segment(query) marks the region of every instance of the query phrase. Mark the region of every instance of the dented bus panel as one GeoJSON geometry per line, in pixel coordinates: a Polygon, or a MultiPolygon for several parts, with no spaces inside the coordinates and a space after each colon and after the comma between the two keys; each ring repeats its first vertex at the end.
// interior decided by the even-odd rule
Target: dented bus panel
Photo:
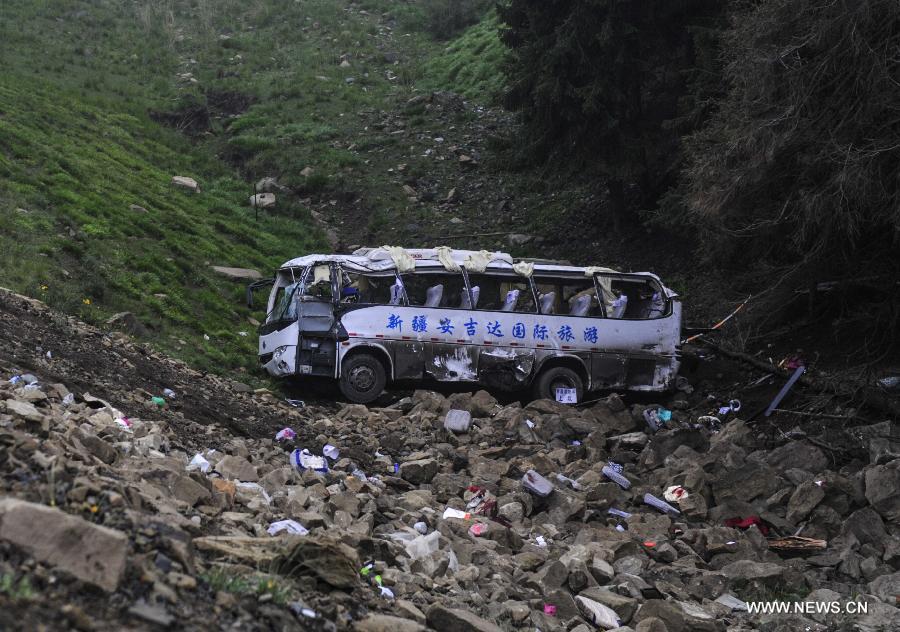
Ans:
{"type": "Polygon", "coordinates": [[[557,397],[561,389],[573,389],[578,400],[592,390],[662,391],[671,387],[678,372],[682,308],[677,296],[652,273],[623,273],[603,268],[568,266],[514,260],[508,254],[436,249],[410,250],[383,248],[359,250],[352,255],[311,255],[286,262],[278,271],[268,300],[266,321],[260,328],[259,356],[261,365],[273,376],[316,376],[338,380],[343,393],[354,402],[372,402],[391,381],[429,380],[476,383],[490,389],[514,391],[530,388],[536,397],[557,397]]]}

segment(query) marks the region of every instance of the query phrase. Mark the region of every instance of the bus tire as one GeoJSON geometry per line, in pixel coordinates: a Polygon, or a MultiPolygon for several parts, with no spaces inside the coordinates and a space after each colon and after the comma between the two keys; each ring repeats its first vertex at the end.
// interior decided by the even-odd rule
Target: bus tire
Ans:
{"type": "Polygon", "coordinates": [[[556,388],[575,388],[577,401],[582,401],[584,389],[584,384],[580,375],[574,370],[568,367],[556,366],[547,369],[541,372],[535,384],[534,391],[534,395],[535,399],[548,399],[556,401],[556,388]]]}
{"type": "Polygon", "coordinates": [[[353,403],[366,404],[370,403],[378,398],[384,390],[387,379],[385,368],[378,358],[368,353],[356,353],[342,363],[341,375],[339,385],[342,394],[353,403]]]}

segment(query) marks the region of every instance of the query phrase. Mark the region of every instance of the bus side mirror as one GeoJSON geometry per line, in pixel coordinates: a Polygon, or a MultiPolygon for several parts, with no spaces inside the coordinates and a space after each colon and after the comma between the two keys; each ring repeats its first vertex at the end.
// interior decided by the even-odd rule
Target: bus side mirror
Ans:
{"type": "Polygon", "coordinates": [[[246,295],[247,307],[252,310],[254,306],[253,301],[253,295],[255,291],[273,285],[276,279],[272,278],[270,279],[262,279],[249,284],[246,290],[246,295]]]}

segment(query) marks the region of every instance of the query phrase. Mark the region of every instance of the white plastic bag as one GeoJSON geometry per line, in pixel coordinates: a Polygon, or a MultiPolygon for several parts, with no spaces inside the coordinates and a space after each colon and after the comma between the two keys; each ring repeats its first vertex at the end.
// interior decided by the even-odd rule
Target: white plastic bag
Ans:
{"type": "Polygon", "coordinates": [[[188,471],[193,471],[198,470],[203,473],[208,473],[211,466],[210,462],[199,453],[197,452],[185,469],[188,471]]]}
{"type": "Polygon", "coordinates": [[[290,534],[299,535],[303,536],[308,535],[309,531],[301,524],[293,520],[288,519],[274,522],[268,527],[267,532],[268,534],[273,536],[283,531],[287,531],[290,534]]]}

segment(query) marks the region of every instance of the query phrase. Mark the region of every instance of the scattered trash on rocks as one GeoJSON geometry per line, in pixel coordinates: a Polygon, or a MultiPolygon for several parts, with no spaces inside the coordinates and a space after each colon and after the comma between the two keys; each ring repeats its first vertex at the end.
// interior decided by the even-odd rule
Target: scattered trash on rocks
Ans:
{"type": "Polygon", "coordinates": [[[328,465],[325,457],[311,454],[307,448],[301,449],[295,449],[291,454],[291,462],[293,466],[299,470],[312,470],[320,472],[328,472],[328,465]]]}
{"type": "Polygon", "coordinates": [[[205,474],[210,471],[211,465],[209,461],[197,452],[186,467],[187,471],[199,471],[205,474]]]}
{"type": "Polygon", "coordinates": [[[672,418],[672,411],[661,407],[657,408],[651,407],[644,411],[643,416],[648,426],[655,432],[666,425],[672,418]]]}
{"type": "Polygon", "coordinates": [[[275,438],[276,441],[290,441],[296,438],[296,433],[291,427],[286,427],[276,433],[275,438]]]}
{"type": "Polygon", "coordinates": [[[744,517],[735,517],[724,520],[724,526],[740,529],[747,529],[755,525],[763,536],[768,536],[770,527],[759,516],[754,515],[744,517]]]}
{"type": "MultiPolygon", "coordinates": [[[[753,382],[757,370],[719,380],[697,375],[693,394],[680,389],[648,405],[610,396],[575,407],[548,400],[502,404],[461,392],[445,395],[420,389],[383,407],[308,402],[303,408],[287,407],[280,397],[192,371],[153,352],[149,355],[123,342],[109,347],[116,373],[133,371],[129,383],[116,385],[99,366],[90,386],[124,411],[81,391],[87,378],[66,376],[75,353],[54,361],[52,378],[37,369],[48,365],[28,346],[37,386],[0,379],[0,578],[14,589],[26,577],[39,597],[19,599],[0,587],[6,617],[40,615],[72,629],[144,627],[197,627],[212,620],[226,628],[297,629],[342,632],[433,630],[437,632],[523,630],[586,632],[618,626],[636,630],[825,629],[817,619],[764,622],[745,607],[787,587],[805,601],[850,601],[862,594],[869,605],[868,619],[844,623],[900,630],[900,612],[896,607],[900,461],[893,421],[867,408],[821,409],[843,416],[840,424],[800,418],[779,425],[747,423],[740,416],[769,402],[732,385],[753,382]],[[159,412],[150,399],[159,384],[179,385],[175,410],[159,412]],[[710,423],[698,416],[738,396],[745,409],[710,423]],[[288,426],[299,430],[308,452],[272,440],[276,430],[288,426]],[[447,432],[446,415],[451,410],[472,411],[466,433],[447,432]],[[654,433],[642,415],[648,408],[672,410],[672,419],[654,433]]],[[[26,362],[5,359],[3,376],[21,376],[26,362]]],[[[101,337],[84,336],[82,350],[94,349],[101,337]]]]}
{"type": "Polygon", "coordinates": [[[533,470],[529,470],[522,476],[522,483],[525,489],[533,494],[542,497],[547,497],[555,490],[551,482],[533,470]]]}
{"type": "Polygon", "coordinates": [[[475,523],[470,526],[468,531],[472,536],[479,537],[483,535],[487,532],[489,528],[487,524],[481,523],[475,523]]]}
{"type": "Polygon", "coordinates": [[[302,524],[290,519],[273,522],[267,529],[267,533],[272,536],[282,532],[286,532],[290,534],[305,536],[309,534],[309,532],[302,524]]]}
{"type": "Polygon", "coordinates": [[[458,519],[467,520],[471,520],[471,514],[467,512],[453,508],[447,507],[441,517],[446,520],[451,518],[458,519]]]}
{"type": "Polygon", "coordinates": [[[672,502],[678,502],[683,499],[688,497],[689,495],[688,491],[684,488],[676,485],[677,486],[671,486],[666,489],[664,493],[665,500],[672,502]]]}
{"type": "Polygon", "coordinates": [[[609,462],[601,469],[601,473],[607,478],[619,485],[623,489],[628,490],[631,486],[631,482],[622,474],[623,468],[621,465],[613,462],[609,462]]]}
{"type": "Polygon", "coordinates": [[[672,515],[680,515],[680,511],[671,505],[664,501],[646,492],[643,497],[644,503],[664,513],[672,515]]]}
{"type": "Polygon", "coordinates": [[[338,448],[330,444],[326,444],[323,448],[323,456],[324,456],[334,461],[339,460],[340,452],[338,448]]]}
{"type": "Polygon", "coordinates": [[[739,412],[741,409],[741,404],[740,400],[734,399],[729,401],[727,406],[720,407],[718,410],[718,416],[725,416],[732,412],[735,413],[739,412]]]}

